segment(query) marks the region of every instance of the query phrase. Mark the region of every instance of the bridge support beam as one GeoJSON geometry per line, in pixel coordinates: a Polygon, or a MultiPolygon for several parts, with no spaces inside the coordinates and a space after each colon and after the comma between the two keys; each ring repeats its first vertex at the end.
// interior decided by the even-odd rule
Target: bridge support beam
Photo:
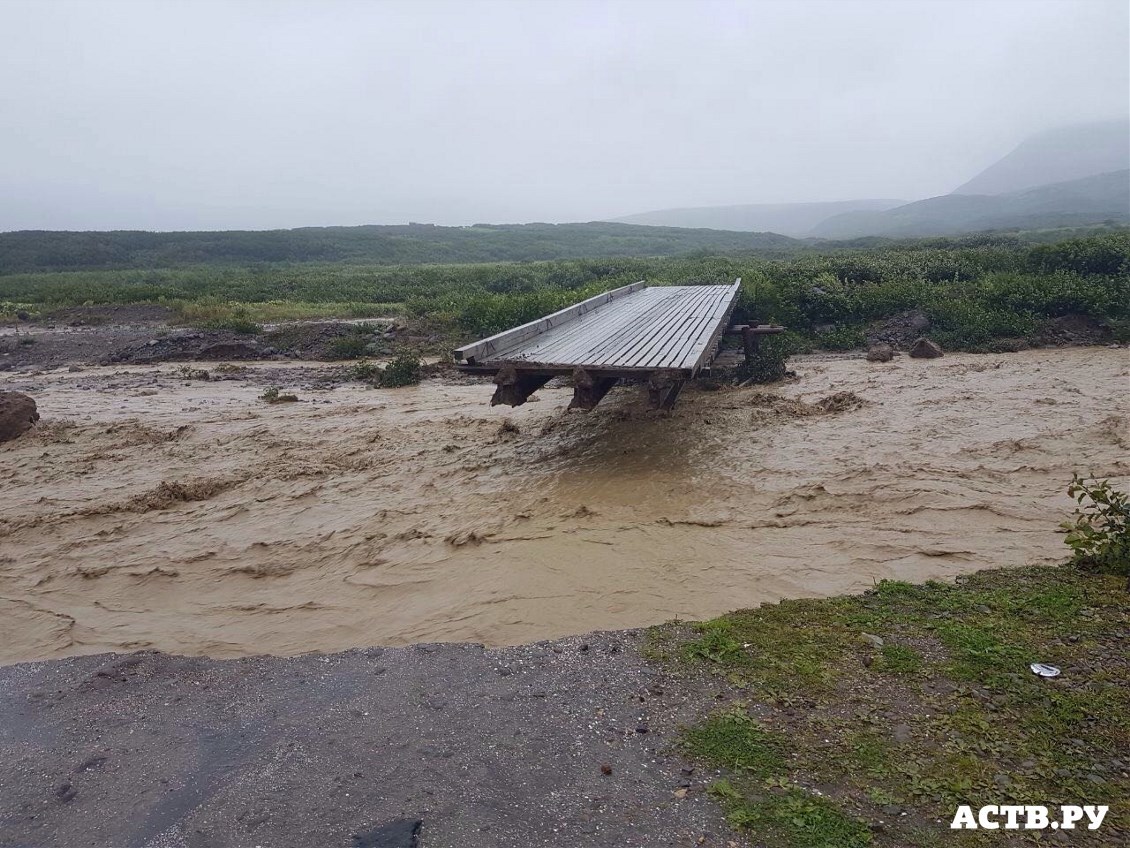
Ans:
{"type": "Polygon", "coordinates": [[[665,372],[657,371],[651,374],[647,385],[650,404],[653,408],[664,411],[669,410],[673,407],[686,380],[665,372]]]}
{"type": "Polygon", "coordinates": [[[532,394],[542,387],[551,379],[551,375],[541,375],[521,373],[516,370],[513,365],[506,365],[496,375],[494,381],[497,387],[491,400],[491,406],[505,404],[514,407],[524,404],[532,394]]]}
{"type": "Polygon", "coordinates": [[[617,382],[618,377],[594,376],[583,368],[577,366],[573,373],[574,396],[569,406],[570,409],[578,408],[584,411],[591,411],[617,382]]]}

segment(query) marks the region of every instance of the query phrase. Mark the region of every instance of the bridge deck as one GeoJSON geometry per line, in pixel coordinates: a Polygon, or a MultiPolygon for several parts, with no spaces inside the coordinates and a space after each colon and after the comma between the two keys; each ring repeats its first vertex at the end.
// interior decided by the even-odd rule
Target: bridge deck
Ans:
{"type": "Polygon", "coordinates": [[[736,302],[740,280],[731,285],[648,287],[641,283],[608,292],[528,324],[501,333],[455,351],[455,357],[463,366],[480,370],[495,370],[508,366],[523,371],[547,373],[568,373],[578,368],[600,373],[627,376],[663,371],[690,378],[709,362],[736,302]]]}

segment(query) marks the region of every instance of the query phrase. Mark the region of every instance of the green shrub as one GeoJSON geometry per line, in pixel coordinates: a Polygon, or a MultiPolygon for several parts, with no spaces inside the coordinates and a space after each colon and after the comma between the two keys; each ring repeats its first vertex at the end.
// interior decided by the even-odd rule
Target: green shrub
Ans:
{"type": "Polygon", "coordinates": [[[378,379],[382,370],[379,366],[365,359],[362,359],[348,369],[349,378],[354,380],[363,381],[372,381],[378,379]]]}
{"type": "Polygon", "coordinates": [[[338,360],[359,358],[366,353],[367,341],[361,334],[351,333],[332,340],[329,346],[329,358],[338,360]]]}
{"type": "Polygon", "coordinates": [[[757,384],[774,382],[782,379],[788,374],[787,367],[788,358],[798,349],[796,335],[788,333],[778,335],[762,336],[760,339],[758,352],[752,363],[743,363],[734,370],[734,381],[739,384],[757,384]]]}
{"type": "Polygon", "coordinates": [[[1072,520],[1061,525],[1065,533],[1065,543],[1072,549],[1074,563],[1130,576],[1130,495],[1116,489],[1106,480],[1088,480],[1075,473],[1067,491],[1080,505],[1072,520]]]}
{"type": "Polygon", "coordinates": [[[826,350],[839,351],[855,350],[865,346],[866,341],[863,329],[860,325],[842,324],[831,330],[821,332],[817,335],[815,340],[819,347],[826,350]]]}
{"type": "Polygon", "coordinates": [[[422,364],[416,354],[402,353],[384,367],[380,374],[379,381],[382,387],[391,388],[419,384],[421,377],[421,370],[422,364]]]}

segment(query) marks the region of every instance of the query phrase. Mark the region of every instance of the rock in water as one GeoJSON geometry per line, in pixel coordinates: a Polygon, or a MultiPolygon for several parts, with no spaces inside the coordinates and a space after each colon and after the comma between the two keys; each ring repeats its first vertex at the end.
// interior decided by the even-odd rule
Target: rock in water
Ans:
{"type": "Polygon", "coordinates": [[[40,419],[35,401],[28,395],[18,392],[0,391],[0,443],[17,438],[33,426],[40,419]]]}
{"type": "Polygon", "coordinates": [[[877,344],[868,349],[866,356],[867,361],[878,362],[887,362],[891,361],[894,355],[894,351],[890,344],[877,344]]]}
{"type": "Polygon", "coordinates": [[[910,349],[909,356],[913,358],[937,358],[945,356],[940,346],[931,340],[924,338],[919,338],[910,349]]]}

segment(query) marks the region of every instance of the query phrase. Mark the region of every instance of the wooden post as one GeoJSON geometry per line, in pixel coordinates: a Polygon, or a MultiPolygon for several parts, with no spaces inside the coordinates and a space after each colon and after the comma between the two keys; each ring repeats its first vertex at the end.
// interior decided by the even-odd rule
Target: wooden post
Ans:
{"type": "Polygon", "coordinates": [[[741,328],[746,365],[751,365],[757,357],[759,350],[759,336],[753,331],[753,327],[746,325],[741,328]]]}
{"type": "Polygon", "coordinates": [[[649,401],[653,408],[665,411],[672,408],[686,380],[678,378],[667,372],[657,371],[651,374],[648,381],[648,387],[649,401]]]}
{"type": "Polygon", "coordinates": [[[491,406],[505,404],[514,407],[524,404],[532,394],[542,387],[551,379],[551,375],[521,374],[513,365],[509,364],[498,371],[494,381],[497,387],[491,400],[491,406]]]}
{"type": "Polygon", "coordinates": [[[569,406],[570,409],[577,408],[586,411],[592,410],[616,383],[618,378],[614,377],[600,376],[595,377],[581,367],[576,367],[573,373],[574,396],[569,406]]]}

